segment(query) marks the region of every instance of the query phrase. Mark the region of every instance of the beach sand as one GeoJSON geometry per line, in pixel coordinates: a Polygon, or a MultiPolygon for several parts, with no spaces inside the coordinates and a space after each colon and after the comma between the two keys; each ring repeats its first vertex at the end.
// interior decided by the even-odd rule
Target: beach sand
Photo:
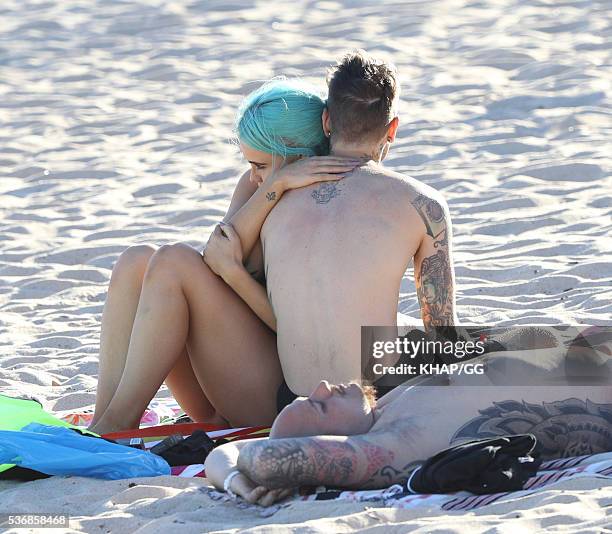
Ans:
{"type": "MultiPolygon", "coordinates": [[[[23,2],[4,0],[0,12],[0,393],[34,395],[51,411],[81,409],[94,404],[101,315],[112,268],[120,253],[131,244],[185,242],[200,249],[227,208],[238,177],[247,167],[230,140],[233,117],[240,98],[264,80],[277,75],[299,76],[324,88],[325,69],[347,49],[359,46],[393,60],[399,68],[402,90],[399,135],[385,163],[444,192],[453,218],[458,314],[463,322],[475,324],[607,324],[612,316],[612,208],[610,87],[612,82],[610,35],[612,14],[606,2],[525,0],[400,2],[330,1],[279,2],[215,1],[103,1],[23,2]]],[[[165,477],[143,480],[130,489],[128,483],[56,478],[24,484],[1,483],[0,511],[40,511],[71,512],[73,528],[92,532],[233,530],[251,527],[254,531],[346,532],[360,530],[391,532],[601,531],[612,492],[595,479],[565,482],[510,505],[491,505],[475,512],[433,517],[414,512],[335,502],[293,503],[269,518],[212,500],[198,490],[206,481],[165,477]]],[[[401,285],[399,311],[410,318],[419,317],[411,269],[401,285]]]]}

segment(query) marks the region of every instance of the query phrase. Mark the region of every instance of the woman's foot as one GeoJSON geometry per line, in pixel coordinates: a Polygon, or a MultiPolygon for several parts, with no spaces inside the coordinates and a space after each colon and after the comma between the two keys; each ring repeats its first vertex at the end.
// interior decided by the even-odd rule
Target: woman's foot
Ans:
{"type": "Polygon", "coordinates": [[[97,424],[87,429],[87,430],[101,436],[110,433],[114,432],[118,432],[122,430],[127,430],[116,425],[114,426],[105,426],[97,424]]]}
{"type": "MultiPolygon", "coordinates": [[[[91,425],[86,429],[89,431],[99,435],[126,430],[139,428],[139,424],[130,425],[126,426],[116,422],[111,421],[105,414],[99,421],[91,425]]],[[[226,428],[230,428],[231,426],[227,420],[216,411],[212,416],[204,420],[197,421],[197,422],[226,428]]]]}
{"type": "Polygon", "coordinates": [[[135,429],[139,429],[140,416],[131,420],[130,420],[125,417],[116,418],[107,410],[99,420],[94,424],[90,425],[88,430],[99,435],[107,434],[113,432],[135,429]]]}

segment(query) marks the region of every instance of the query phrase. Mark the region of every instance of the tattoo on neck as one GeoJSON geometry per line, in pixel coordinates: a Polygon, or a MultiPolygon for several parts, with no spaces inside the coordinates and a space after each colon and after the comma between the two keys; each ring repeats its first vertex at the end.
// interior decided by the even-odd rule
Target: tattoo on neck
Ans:
{"type": "Polygon", "coordinates": [[[327,204],[333,198],[337,196],[341,191],[335,182],[325,183],[321,184],[317,190],[315,190],[311,193],[311,197],[315,200],[317,204],[327,204]]]}
{"type": "Polygon", "coordinates": [[[273,191],[271,192],[266,193],[266,197],[268,201],[272,201],[276,199],[276,192],[273,191]]]}

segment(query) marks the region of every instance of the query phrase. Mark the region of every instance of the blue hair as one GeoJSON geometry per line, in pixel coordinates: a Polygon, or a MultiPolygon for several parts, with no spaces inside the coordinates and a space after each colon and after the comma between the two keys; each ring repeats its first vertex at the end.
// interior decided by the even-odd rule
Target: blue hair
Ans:
{"type": "Polygon", "coordinates": [[[298,80],[275,79],[249,94],[240,105],[236,119],[235,131],[240,141],[254,149],[283,157],[300,155],[304,156],[325,155],[329,153],[329,144],[322,127],[321,115],[326,103],[314,88],[298,80]]]}

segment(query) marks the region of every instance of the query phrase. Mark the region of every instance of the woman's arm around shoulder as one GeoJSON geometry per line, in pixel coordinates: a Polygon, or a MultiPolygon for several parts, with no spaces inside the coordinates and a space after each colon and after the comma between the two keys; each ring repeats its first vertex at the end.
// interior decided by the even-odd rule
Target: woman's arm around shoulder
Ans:
{"type": "Polygon", "coordinates": [[[257,186],[250,181],[250,170],[247,170],[240,178],[233,193],[229,208],[223,218],[223,222],[229,222],[232,217],[251,197],[257,190],[257,186]]]}

